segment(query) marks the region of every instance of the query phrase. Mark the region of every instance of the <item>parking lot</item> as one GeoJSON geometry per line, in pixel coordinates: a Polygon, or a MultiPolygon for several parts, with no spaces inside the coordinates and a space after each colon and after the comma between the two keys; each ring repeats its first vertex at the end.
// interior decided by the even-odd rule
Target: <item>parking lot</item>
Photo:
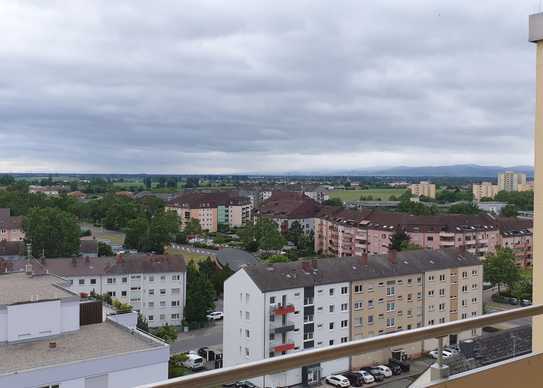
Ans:
{"type": "MultiPolygon", "coordinates": [[[[377,382],[369,384],[364,384],[363,387],[375,387],[398,388],[407,388],[419,376],[435,361],[431,358],[427,357],[423,357],[418,359],[409,361],[410,367],[410,372],[402,372],[402,374],[393,376],[388,378],[381,382],[377,382]]],[[[329,388],[333,386],[326,383],[323,378],[322,384],[317,386],[322,388],[326,387],[329,388]]]]}

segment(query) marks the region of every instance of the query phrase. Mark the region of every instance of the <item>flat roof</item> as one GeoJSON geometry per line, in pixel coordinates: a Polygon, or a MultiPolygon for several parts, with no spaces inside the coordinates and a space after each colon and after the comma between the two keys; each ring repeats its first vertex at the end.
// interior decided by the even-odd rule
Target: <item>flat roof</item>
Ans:
{"type": "Polygon", "coordinates": [[[41,300],[52,300],[74,298],[80,299],[77,295],[62,287],[67,286],[67,282],[56,276],[50,275],[28,275],[19,271],[18,273],[6,273],[0,274],[0,305],[8,305],[20,303],[35,302],[41,300]]]}
{"type": "Polygon", "coordinates": [[[42,367],[50,367],[72,362],[84,361],[104,357],[109,357],[123,354],[160,348],[166,345],[143,335],[136,331],[132,331],[110,321],[101,323],[83,326],[77,331],[63,334],[57,337],[12,344],[6,344],[0,345],[0,375],[42,367]],[[49,341],[56,341],[56,348],[50,350],[49,341]]]}

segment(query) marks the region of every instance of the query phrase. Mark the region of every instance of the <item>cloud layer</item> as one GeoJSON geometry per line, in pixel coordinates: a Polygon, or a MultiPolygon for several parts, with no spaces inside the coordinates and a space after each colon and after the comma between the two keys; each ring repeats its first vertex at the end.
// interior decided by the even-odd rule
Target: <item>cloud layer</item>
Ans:
{"type": "Polygon", "coordinates": [[[202,173],[313,171],[403,164],[414,165],[461,163],[500,164],[531,164],[533,159],[534,49],[527,41],[527,15],[537,11],[537,0],[504,1],[367,0],[363,1],[153,1],[42,1],[0,2],[0,73],[0,171],[202,173]]]}

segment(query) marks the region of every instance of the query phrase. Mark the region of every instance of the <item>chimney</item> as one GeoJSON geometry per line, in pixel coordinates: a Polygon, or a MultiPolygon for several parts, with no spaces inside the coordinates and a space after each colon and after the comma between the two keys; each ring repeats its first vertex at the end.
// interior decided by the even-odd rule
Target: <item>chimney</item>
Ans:
{"type": "Polygon", "coordinates": [[[397,262],[397,253],[399,252],[393,249],[390,249],[388,255],[388,259],[391,264],[396,264],[397,262]]]}
{"type": "Polygon", "coordinates": [[[57,347],[57,343],[54,341],[50,341],[49,344],[49,349],[55,349],[57,347]]]}
{"type": "Polygon", "coordinates": [[[361,264],[364,265],[368,265],[368,254],[367,252],[363,252],[362,256],[361,257],[361,264]]]}

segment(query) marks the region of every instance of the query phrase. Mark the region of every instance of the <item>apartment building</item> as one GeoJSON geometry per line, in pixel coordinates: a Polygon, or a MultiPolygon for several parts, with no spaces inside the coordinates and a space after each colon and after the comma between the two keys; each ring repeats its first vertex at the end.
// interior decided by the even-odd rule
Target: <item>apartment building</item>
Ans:
{"type": "Polygon", "coordinates": [[[518,265],[524,267],[530,267],[533,263],[533,219],[526,219],[506,217],[497,217],[496,221],[499,226],[499,246],[505,248],[511,249],[515,255],[518,265]]]}
{"type": "Polygon", "coordinates": [[[399,213],[365,209],[359,210],[346,209],[335,207],[324,207],[315,219],[315,251],[326,255],[343,256],[359,256],[365,253],[374,254],[384,254],[388,253],[392,235],[399,230],[405,231],[410,237],[410,242],[422,248],[435,250],[450,247],[465,248],[468,252],[481,256],[494,252],[499,242],[499,231],[494,219],[487,215],[456,215],[452,214],[431,216],[416,216],[405,213],[399,213]]]}
{"type": "Polygon", "coordinates": [[[522,173],[516,173],[512,171],[506,171],[506,172],[498,174],[498,183],[499,191],[506,191],[510,192],[519,191],[523,190],[527,183],[526,174],[522,173]]]}
{"type": "Polygon", "coordinates": [[[280,192],[278,191],[273,193],[269,199],[263,202],[259,209],[255,210],[255,217],[271,218],[278,226],[282,233],[286,233],[294,222],[298,222],[306,233],[315,232],[315,216],[319,213],[321,206],[318,202],[301,193],[295,192],[280,192]]]}
{"type": "Polygon", "coordinates": [[[500,190],[498,185],[495,185],[491,182],[480,182],[482,183],[472,185],[472,189],[474,200],[478,202],[483,198],[494,198],[500,190]]]}
{"type": "Polygon", "coordinates": [[[216,232],[220,226],[231,227],[239,227],[245,225],[251,220],[252,214],[252,205],[249,198],[240,196],[234,192],[220,192],[214,193],[192,192],[186,192],[169,201],[166,210],[175,211],[179,217],[182,230],[191,219],[195,219],[199,221],[202,229],[211,232],[216,232]]]}
{"type": "Polygon", "coordinates": [[[0,243],[0,259],[9,260],[14,260],[21,259],[25,257],[25,245],[23,241],[10,241],[2,240],[0,243]]]}
{"type": "MultiPolygon", "coordinates": [[[[141,312],[148,321],[150,327],[159,327],[165,324],[174,325],[180,325],[183,319],[183,312],[186,301],[186,267],[184,258],[180,256],[152,255],[133,255],[110,257],[80,257],[32,260],[34,270],[58,275],[70,282],[68,289],[76,293],[97,294],[108,294],[114,299],[132,305],[134,310],[141,312]]],[[[20,260],[12,264],[14,271],[23,270],[26,264],[26,260],[20,260]]]]}
{"type": "Polygon", "coordinates": [[[24,241],[25,235],[23,228],[23,216],[11,216],[10,208],[0,208],[0,241],[24,241]]]}
{"type": "MultiPolygon", "coordinates": [[[[225,282],[223,345],[225,366],[232,366],[285,354],[342,343],[358,339],[456,320],[463,316],[474,316],[482,314],[482,264],[476,256],[454,248],[435,251],[419,250],[382,255],[326,259],[272,264],[258,264],[240,269],[225,282]]],[[[416,355],[434,348],[437,344],[433,340],[316,364],[252,380],[259,386],[276,387],[317,383],[321,377],[387,360],[394,353],[416,355]]],[[[478,332],[452,334],[446,342],[454,343],[478,334],[478,332]]]]}
{"type": "Polygon", "coordinates": [[[436,185],[431,183],[427,181],[422,181],[417,184],[411,184],[409,187],[410,192],[415,196],[420,197],[422,196],[435,199],[436,197],[436,185]]]}
{"type": "Polygon", "coordinates": [[[95,388],[126,388],[168,379],[169,345],[137,329],[129,329],[110,320],[102,321],[101,316],[94,322],[85,321],[80,315],[80,296],[69,290],[66,281],[53,275],[37,275],[32,273],[32,265],[27,265],[25,272],[0,274],[0,387],[95,388]]]}

